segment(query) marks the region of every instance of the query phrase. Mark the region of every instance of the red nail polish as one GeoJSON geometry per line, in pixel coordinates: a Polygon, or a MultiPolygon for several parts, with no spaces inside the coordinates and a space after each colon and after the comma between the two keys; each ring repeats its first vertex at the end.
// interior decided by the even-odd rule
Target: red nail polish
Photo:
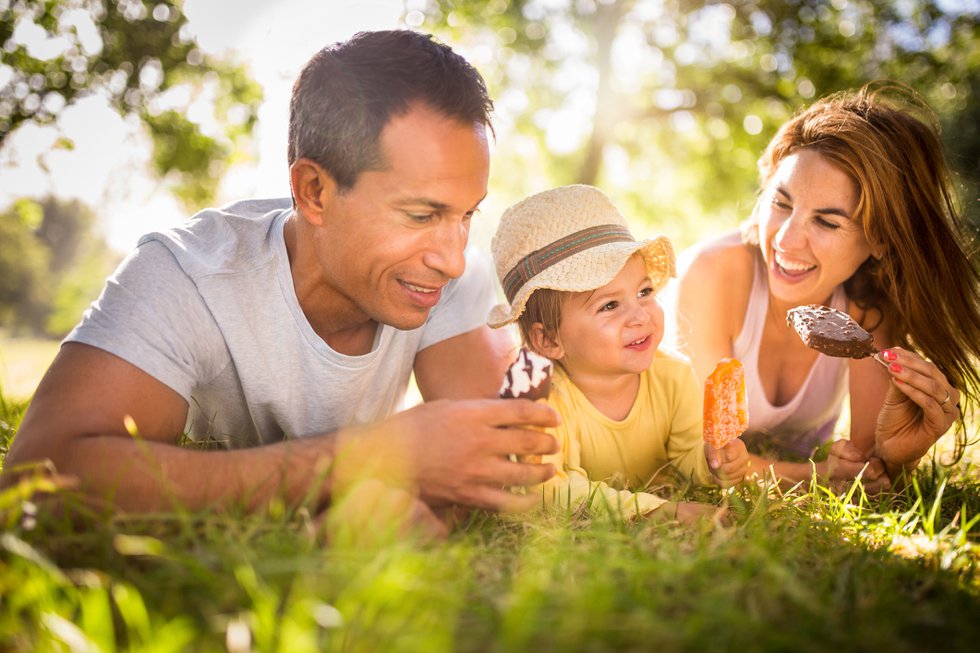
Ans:
{"type": "Polygon", "coordinates": [[[895,361],[898,357],[896,353],[888,349],[882,351],[883,358],[889,361],[895,361]]]}
{"type": "Polygon", "coordinates": [[[903,370],[902,366],[896,363],[893,363],[889,365],[889,370],[895,373],[901,373],[903,370]]]}

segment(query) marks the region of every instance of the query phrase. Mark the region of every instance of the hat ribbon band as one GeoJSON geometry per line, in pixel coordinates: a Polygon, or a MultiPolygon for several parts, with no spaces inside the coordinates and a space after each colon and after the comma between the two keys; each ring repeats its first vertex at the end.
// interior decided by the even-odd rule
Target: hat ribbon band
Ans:
{"type": "Polygon", "coordinates": [[[616,242],[636,242],[626,227],[615,224],[607,224],[592,227],[575,232],[529,254],[520,260],[504,277],[502,285],[508,302],[512,302],[519,289],[533,277],[546,269],[579,252],[604,244],[616,242]]]}

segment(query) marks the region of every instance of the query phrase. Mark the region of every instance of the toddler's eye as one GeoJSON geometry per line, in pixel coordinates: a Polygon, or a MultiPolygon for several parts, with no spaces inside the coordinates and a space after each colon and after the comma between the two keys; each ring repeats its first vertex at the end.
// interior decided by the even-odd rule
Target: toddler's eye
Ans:
{"type": "Polygon", "coordinates": [[[652,287],[646,287],[639,291],[638,297],[643,298],[647,297],[652,296],[654,292],[652,287]]]}
{"type": "Polygon", "coordinates": [[[618,301],[610,301],[602,306],[599,310],[599,312],[603,312],[613,310],[618,306],[618,301]]]}

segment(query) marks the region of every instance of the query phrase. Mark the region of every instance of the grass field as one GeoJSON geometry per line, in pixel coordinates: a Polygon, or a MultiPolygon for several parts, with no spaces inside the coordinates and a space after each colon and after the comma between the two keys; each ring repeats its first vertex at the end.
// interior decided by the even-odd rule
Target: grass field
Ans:
{"type": "MultiPolygon", "coordinates": [[[[694,490],[693,498],[730,503],[734,525],[623,524],[602,514],[569,514],[518,518],[476,513],[444,542],[373,536],[355,527],[328,546],[312,534],[315,524],[306,510],[273,505],[262,515],[168,514],[122,519],[75,511],[72,519],[45,510],[40,499],[48,489],[43,478],[0,492],[0,650],[31,651],[666,651],[974,651],[980,638],[980,472],[971,462],[948,468],[923,465],[906,491],[878,498],[865,498],[857,484],[841,497],[814,483],[785,494],[760,484],[723,498],[719,491],[694,490]]],[[[24,404],[4,400],[0,417],[0,456],[4,455],[24,404]]],[[[56,493],[67,506],[71,494],[56,493]]]]}
{"type": "Polygon", "coordinates": [[[11,336],[5,329],[0,329],[0,390],[6,397],[20,400],[29,398],[33,393],[40,379],[57,352],[60,342],[55,340],[11,336]]]}

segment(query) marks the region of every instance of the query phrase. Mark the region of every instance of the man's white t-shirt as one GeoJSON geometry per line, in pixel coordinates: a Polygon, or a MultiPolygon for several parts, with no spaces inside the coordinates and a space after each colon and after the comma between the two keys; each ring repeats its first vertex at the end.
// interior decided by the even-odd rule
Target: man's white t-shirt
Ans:
{"type": "Polygon", "coordinates": [[[235,448],[330,432],[345,426],[368,423],[387,417],[400,407],[419,350],[484,325],[495,297],[488,257],[468,249],[465,274],[449,283],[423,326],[407,332],[381,324],[371,352],[361,356],[346,356],[331,349],[311,328],[296,299],[283,234],[284,222],[292,212],[290,199],[246,201],[202,212],[180,227],[146,235],[108,280],[105,289],[65,340],[94,346],[126,360],[176,391],[189,402],[187,433],[194,440],[213,439],[235,448]]]}

